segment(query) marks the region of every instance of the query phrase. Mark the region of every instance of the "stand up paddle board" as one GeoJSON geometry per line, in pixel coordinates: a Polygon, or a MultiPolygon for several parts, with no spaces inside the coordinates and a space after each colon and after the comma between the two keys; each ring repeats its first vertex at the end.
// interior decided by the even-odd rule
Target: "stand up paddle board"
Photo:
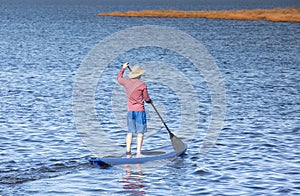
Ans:
{"type": "Polygon", "coordinates": [[[173,159],[184,154],[185,153],[187,149],[187,145],[185,144],[184,148],[179,152],[174,151],[173,147],[171,146],[166,147],[157,149],[149,150],[142,151],[143,156],[138,158],[135,158],[133,154],[133,158],[121,157],[113,157],[93,158],[89,158],[88,161],[89,161],[91,165],[96,166],[117,165],[126,164],[138,164],[146,162],[151,161],[166,159],[173,159]]]}

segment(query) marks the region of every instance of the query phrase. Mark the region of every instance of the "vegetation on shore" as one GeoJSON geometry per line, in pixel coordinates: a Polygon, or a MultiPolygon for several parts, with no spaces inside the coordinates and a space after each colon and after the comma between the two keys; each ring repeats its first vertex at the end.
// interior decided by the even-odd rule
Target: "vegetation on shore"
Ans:
{"type": "Polygon", "coordinates": [[[192,11],[170,10],[145,10],[139,11],[117,12],[103,13],[97,14],[100,16],[104,16],[127,17],[146,17],[169,18],[198,18],[219,19],[242,20],[262,20],[276,22],[300,22],[300,9],[296,8],[275,8],[273,9],[264,9],[242,10],[220,10],[198,11],[192,11]]]}

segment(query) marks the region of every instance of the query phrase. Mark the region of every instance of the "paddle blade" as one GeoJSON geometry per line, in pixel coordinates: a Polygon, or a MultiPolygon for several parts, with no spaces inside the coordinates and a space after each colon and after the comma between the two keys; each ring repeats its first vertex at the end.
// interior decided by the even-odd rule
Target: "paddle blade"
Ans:
{"type": "Polygon", "coordinates": [[[185,146],[183,142],[176,136],[172,133],[170,135],[170,140],[171,138],[172,145],[174,149],[177,153],[182,152],[185,148],[185,146]]]}

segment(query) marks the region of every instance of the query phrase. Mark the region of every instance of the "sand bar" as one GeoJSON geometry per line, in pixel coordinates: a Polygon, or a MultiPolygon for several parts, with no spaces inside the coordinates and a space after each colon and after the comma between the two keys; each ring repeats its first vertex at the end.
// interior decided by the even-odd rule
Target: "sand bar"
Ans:
{"type": "Polygon", "coordinates": [[[137,11],[119,12],[101,13],[97,16],[103,16],[126,17],[144,17],[167,18],[199,18],[218,19],[241,20],[262,20],[276,22],[300,22],[300,9],[296,8],[275,8],[273,9],[264,9],[242,10],[220,10],[198,11],[193,11],[171,10],[147,10],[137,11]]]}

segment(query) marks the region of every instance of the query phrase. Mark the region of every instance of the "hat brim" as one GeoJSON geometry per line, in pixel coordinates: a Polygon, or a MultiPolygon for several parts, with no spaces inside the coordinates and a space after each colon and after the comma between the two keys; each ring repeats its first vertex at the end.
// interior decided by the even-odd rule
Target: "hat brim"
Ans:
{"type": "Polygon", "coordinates": [[[145,70],[141,70],[138,72],[130,72],[128,75],[129,78],[135,78],[139,76],[140,76],[146,72],[145,70]]]}

